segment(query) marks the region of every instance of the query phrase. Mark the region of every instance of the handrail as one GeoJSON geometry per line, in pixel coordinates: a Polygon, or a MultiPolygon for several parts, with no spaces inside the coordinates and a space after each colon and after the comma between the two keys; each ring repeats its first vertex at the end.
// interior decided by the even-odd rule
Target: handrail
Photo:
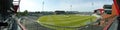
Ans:
{"type": "Polygon", "coordinates": [[[108,20],[108,24],[102,29],[104,30],[108,30],[109,28],[112,24],[114,20],[114,17],[112,20],[111,18],[109,22],[108,20]]]}
{"type": "Polygon", "coordinates": [[[21,29],[22,27],[22,30],[28,30],[24,27],[26,26],[23,26],[20,22],[21,19],[18,19],[17,22],[21,29]]]}

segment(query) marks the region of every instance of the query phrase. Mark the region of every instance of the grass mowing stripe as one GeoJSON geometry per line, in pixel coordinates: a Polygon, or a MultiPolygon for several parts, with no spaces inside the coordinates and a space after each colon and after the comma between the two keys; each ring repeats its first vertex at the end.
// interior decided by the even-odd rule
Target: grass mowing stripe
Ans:
{"type": "Polygon", "coordinates": [[[55,24],[69,24],[73,22],[80,21],[88,18],[83,18],[85,19],[78,19],[80,20],[76,19],[72,19],[69,21],[56,21],[56,20],[52,22],[47,22],[44,24],[50,24],[55,22],[55,24]]]}
{"type": "MultiPolygon", "coordinates": [[[[80,25],[86,25],[83,23],[84,22],[90,19],[84,19],[79,21],[73,21],[73,22],[72,21],[68,23],[62,23],[61,25],[59,22],[58,24],[55,24],[60,26],[73,26],[77,24],[80,24],[78,25],[78,28],[80,25]],[[82,22],[83,24],[81,24],[82,22]],[[66,25],[67,24],[67,25],[66,25]]],[[[76,27],[76,26],[75,27],[76,27]]]]}
{"type": "MultiPolygon", "coordinates": [[[[59,27],[56,26],[44,25],[45,26],[46,26],[53,29],[62,30],[64,29],[69,30],[75,30],[74,26],[73,28],[71,27],[67,27],[67,28],[64,26],[60,26],[62,27],[58,26],[59,27]]],[[[77,27],[79,27],[78,25],[77,27]]],[[[87,19],[86,18],[86,20],[87,20],[87,19]]]]}
{"type": "Polygon", "coordinates": [[[65,21],[69,21],[72,20],[70,21],[81,18],[83,17],[76,17],[70,18],[58,17],[53,17],[50,19],[54,19],[56,21],[62,21],[60,20],[65,21]]]}
{"type": "Polygon", "coordinates": [[[95,19],[96,17],[93,16],[78,16],[78,15],[49,15],[49,16],[42,16],[41,18],[38,19],[39,22],[40,22],[40,24],[42,24],[43,26],[54,29],[54,28],[58,30],[62,29],[62,30],[65,29],[65,30],[68,30],[69,29],[70,30],[70,29],[73,30],[74,28],[62,28],[62,27],[80,27],[80,26],[83,26],[86,25],[91,20],[89,18],[92,18],[92,22],[94,22],[95,20],[93,20],[93,19],[95,19]],[[53,27],[53,26],[59,26],[59,27],[53,27]],[[53,25],[53,26],[50,26],[50,25],[53,25]],[[66,16],[68,16],[67,18],[66,16]],[[45,25],[46,23],[47,25],[45,25]],[[61,28],[60,28],[61,27],[61,28]]]}
{"type": "Polygon", "coordinates": [[[73,22],[80,21],[86,19],[86,18],[82,19],[72,19],[69,21],[61,21],[62,24],[68,24],[73,22]]]}

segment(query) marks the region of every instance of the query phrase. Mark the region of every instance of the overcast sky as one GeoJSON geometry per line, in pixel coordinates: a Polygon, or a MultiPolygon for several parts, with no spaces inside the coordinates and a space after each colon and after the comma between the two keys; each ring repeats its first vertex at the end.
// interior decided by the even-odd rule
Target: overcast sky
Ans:
{"type": "Polygon", "coordinates": [[[102,8],[104,4],[112,4],[113,3],[112,0],[25,0],[21,0],[20,8],[20,12],[21,11],[27,10],[32,12],[37,11],[52,11],[59,10],[72,11],[76,11],[85,12],[89,12],[90,11],[91,12],[95,9],[102,8]],[[42,10],[43,5],[43,1],[44,1],[44,10],[42,10]],[[72,9],[71,7],[72,4],[72,9]]]}

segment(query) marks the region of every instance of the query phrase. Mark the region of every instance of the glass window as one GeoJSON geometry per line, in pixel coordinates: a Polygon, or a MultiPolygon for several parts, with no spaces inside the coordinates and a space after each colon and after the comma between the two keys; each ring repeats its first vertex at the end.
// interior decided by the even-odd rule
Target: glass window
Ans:
{"type": "Polygon", "coordinates": [[[111,9],[107,10],[109,9],[106,9],[104,10],[106,14],[111,14],[112,10],[111,9]]]}

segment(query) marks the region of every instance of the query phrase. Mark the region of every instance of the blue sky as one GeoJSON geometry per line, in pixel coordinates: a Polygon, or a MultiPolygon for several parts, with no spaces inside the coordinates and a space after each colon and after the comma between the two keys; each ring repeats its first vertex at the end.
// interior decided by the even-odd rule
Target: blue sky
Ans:
{"type": "Polygon", "coordinates": [[[39,11],[52,11],[59,10],[70,11],[74,11],[87,12],[91,12],[95,9],[102,8],[103,5],[106,4],[112,4],[113,3],[112,0],[26,0],[21,0],[20,8],[20,12],[21,11],[27,10],[32,12],[39,11]],[[43,1],[44,1],[44,10],[42,10],[43,4],[42,6],[43,1]],[[71,7],[72,4],[72,9],[71,7]],[[93,5],[92,6],[92,4],[93,4],[93,5]]]}

